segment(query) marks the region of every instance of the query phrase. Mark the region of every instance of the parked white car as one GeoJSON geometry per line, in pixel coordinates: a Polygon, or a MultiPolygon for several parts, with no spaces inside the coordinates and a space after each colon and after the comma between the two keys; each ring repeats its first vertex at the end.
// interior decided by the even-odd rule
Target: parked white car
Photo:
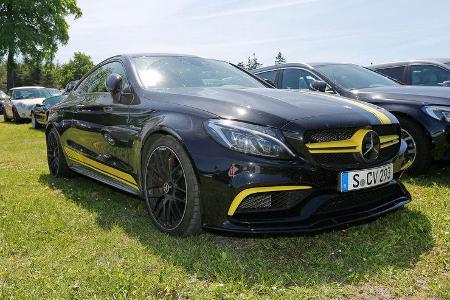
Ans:
{"type": "Polygon", "coordinates": [[[13,119],[18,123],[25,119],[31,119],[31,112],[33,108],[36,104],[41,105],[45,99],[51,95],[47,89],[43,87],[18,87],[10,90],[11,98],[4,102],[4,117],[5,121],[9,121],[13,119]]]}

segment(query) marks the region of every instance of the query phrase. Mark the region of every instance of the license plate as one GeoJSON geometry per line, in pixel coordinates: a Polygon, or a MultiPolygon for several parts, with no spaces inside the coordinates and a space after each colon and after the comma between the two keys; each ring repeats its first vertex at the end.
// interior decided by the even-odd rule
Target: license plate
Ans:
{"type": "Polygon", "coordinates": [[[340,173],[340,191],[345,192],[367,188],[377,186],[388,182],[393,179],[393,164],[389,164],[384,166],[375,168],[355,171],[348,171],[340,173]]]}

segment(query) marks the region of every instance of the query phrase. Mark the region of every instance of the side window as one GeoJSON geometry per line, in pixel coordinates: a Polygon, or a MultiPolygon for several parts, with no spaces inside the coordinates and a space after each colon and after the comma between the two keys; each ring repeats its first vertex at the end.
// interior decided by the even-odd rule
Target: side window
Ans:
{"type": "Polygon", "coordinates": [[[386,76],[396,81],[403,83],[405,83],[404,80],[404,75],[406,67],[404,66],[399,66],[397,67],[392,67],[384,69],[380,69],[376,70],[378,72],[385,76],[386,76]]]}
{"type": "Polygon", "coordinates": [[[106,80],[110,74],[115,73],[121,75],[123,79],[122,85],[123,87],[128,84],[127,78],[123,67],[121,63],[117,62],[113,62],[105,64],[97,69],[86,78],[79,86],[76,90],[82,93],[100,93],[107,92],[105,85],[106,80]]]}
{"type": "Polygon", "coordinates": [[[428,65],[411,65],[410,70],[411,74],[411,85],[437,86],[441,85],[445,81],[450,81],[450,72],[446,70],[436,66],[428,65]]]}
{"type": "Polygon", "coordinates": [[[319,81],[320,79],[312,73],[302,69],[287,69],[283,71],[282,89],[310,89],[311,82],[315,81],[319,81]]]}
{"type": "Polygon", "coordinates": [[[258,77],[263,79],[264,80],[268,80],[275,84],[276,82],[276,80],[277,70],[272,70],[274,71],[270,71],[259,73],[257,75],[258,77]]]}

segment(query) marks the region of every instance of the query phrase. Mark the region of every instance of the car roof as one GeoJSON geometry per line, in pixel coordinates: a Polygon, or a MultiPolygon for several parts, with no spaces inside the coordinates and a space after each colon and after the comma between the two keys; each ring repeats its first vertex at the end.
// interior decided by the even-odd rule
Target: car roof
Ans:
{"type": "Polygon", "coordinates": [[[118,55],[112,57],[110,58],[119,57],[125,57],[132,58],[148,56],[156,56],[175,57],[199,57],[197,56],[188,54],[168,53],[154,53],[148,52],[150,53],[126,53],[118,55]]]}
{"type": "Polygon", "coordinates": [[[46,87],[36,86],[24,86],[22,87],[18,87],[12,88],[9,90],[13,90],[28,89],[43,89],[46,87]]]}
{"type": "Polygon", "coordinates": [[[307,62],[305,63],[293,63],[279,64],[265,67],[256,69],[251,71],[253,73],[258,73],[266,71],[270,71],[270,70],[287,68],[300,67],[312,69],[316,67],[327,65],[355,65],[350,63],[329,62],[307,62]]]}
{"type": "Polygon", "coordinates": [[[428,59],[414,59],[406,61],[401,61],[388,63],[372,65],[368,66],[368,68],[378,68],[391,67],[409,64],[412,63],[425,63],[432,64],[443,65],[450,62],[450,58],[430,58],[428,59]]]}

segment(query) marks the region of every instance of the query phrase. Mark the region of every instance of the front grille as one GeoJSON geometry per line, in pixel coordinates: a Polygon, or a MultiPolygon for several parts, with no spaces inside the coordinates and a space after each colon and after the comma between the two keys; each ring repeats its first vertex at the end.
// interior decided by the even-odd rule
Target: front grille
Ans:
{"type": "Polygon", "coordinates": [[[253,212],[276,211],[281,210],[288,209],[296,205],[306,198],[311,192],[307,190],[300,190],[296,191],[290,191],[270,192],[253,194],[246,197],[237,208],[237,213],[249,213],[253,212]]]}
{"type": "Polygon", "coordinates": [[[331,199],[316,211],[315,215],[323,215],[333,213],[341,213],[363,207],[376,205],[377,203],[382,204],[390,200],[400,197],[404,194],[400,186],[396,184],[394,185],[388,185],[384,187],[374,188],[366,190],[356,191],[346,193],[342,193],[331,199]]]}
{"type": "MultiPolygon", "coordinates": [[[[364,162],[360,161],[354,153],[321,153],[311,154],[313,159],[320,165],[329,169],[340,170],[369,167],[381,164],[387,162],[397,155],[401,143],[397,143],[397,144],[381,149],[378,159],[371,163],[364,162]]],[[[304,135],[304,144],[334,141],[350,139],[356,131],[362,128],[352,127],[347,128],[323,129],[306,131],[304,135]]],[[[391,124],[387,125],[381,125],[366,127],[376,132],[379,136],[390,135],[396,135],[400,136],[400,128],[398,124],[391,124]]]]}

